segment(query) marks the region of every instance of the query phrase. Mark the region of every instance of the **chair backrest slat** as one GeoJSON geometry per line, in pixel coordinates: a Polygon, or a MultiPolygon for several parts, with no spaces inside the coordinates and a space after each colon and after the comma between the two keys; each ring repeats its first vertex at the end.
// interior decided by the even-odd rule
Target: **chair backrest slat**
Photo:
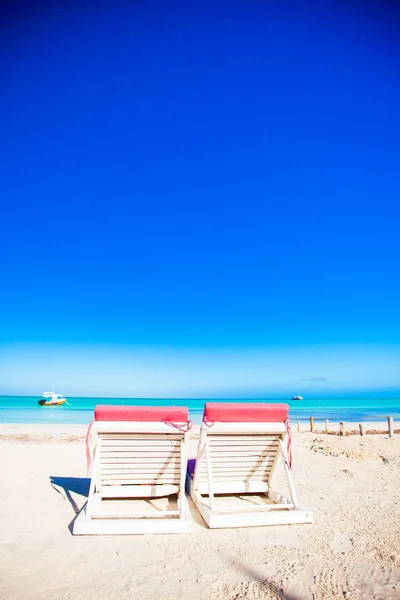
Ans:
{"type": "Polygon", "coordinates": [[[101,489],[110,486],[119,486],[138,485],[156,485],[179,484],[181,476],[181,443],[183,435],[171,430],[171,434],[164,433],[156,434],[109,432],[99,432],[98,436],[99,470],[99,482],[101,489]]]}
{"type": "MultiPolygon", "coordinates": [[[[280,443],[283,433],[268,432],[237,433],[230,434],[226,431],[219,433],[211,429],[206,432],[210,457],[213,482],[225,482],[228,486],[230,481],[235,482],[241,481],[246,482],[251,481],[268,482],[276,461],[277,456],[280,450],[280,443]]],[[[198,483],[202,484],[208,482],[208,472],[205,457],[203,457],[197,467],[198,483]]]]}

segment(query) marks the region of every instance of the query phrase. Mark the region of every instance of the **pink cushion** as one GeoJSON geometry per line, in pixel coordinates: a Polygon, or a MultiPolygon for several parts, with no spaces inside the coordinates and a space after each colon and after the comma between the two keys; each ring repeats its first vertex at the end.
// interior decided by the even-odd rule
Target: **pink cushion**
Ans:
{"type": "Polygon", "coordinates": [[[205,404],[203,416],[203,422],[213,422],[217,421],[222,422],[283,422],[288,418],[289,406],[286,404],[246,403],[215,403],[211,402],[205,404]]]}
{"type": "Polygon", "coordinates": [[[96,421],[129,421],[166,422],[181,423],[188,421],[188,407],[159,407],[137,406],[128,406],[96,405],[94,413],[94,417],[96,421]]]}

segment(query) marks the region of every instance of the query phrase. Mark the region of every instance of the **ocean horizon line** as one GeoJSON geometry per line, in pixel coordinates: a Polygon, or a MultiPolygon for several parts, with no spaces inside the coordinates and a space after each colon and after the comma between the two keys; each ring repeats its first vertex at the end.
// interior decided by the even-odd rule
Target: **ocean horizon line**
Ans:
{"type": "MultiPolygon", "coordinates": [[[[73,399],[99,399],[122,400],[168,400],[217,401],[248,401],[252,400],[257,401],[280,400],[294,400],[287,394],[283,395],[277,394],[265,396],[255,395],[250,394],[237,396],[232,395],[228,396],[209,395],[199,396],[193,395],[171,396],[133,396],[85,395],[72,395],[67,393],[63,396],[73,399]]],[[[400,389],[393,392],[382,392],[382,394],[375,392],[368,394],[347,393],[337,394],[332,393],[320,394],[313,393],[309,394],[304,392],[303,400],[334,400],[338,399],[343,400],[376,400],[380,399],[387,400],[400,399],[400,389]]],[[[42,396],[42,393],[34,394],[14,394],[0,393],[0,398],[37,398],[42,396]]]]}

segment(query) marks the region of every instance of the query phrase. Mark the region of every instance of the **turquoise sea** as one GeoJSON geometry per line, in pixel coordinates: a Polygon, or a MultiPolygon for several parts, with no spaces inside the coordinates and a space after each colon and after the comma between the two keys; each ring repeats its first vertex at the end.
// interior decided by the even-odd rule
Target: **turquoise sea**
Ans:
{"type": "MultiPolygon", "coordinates": [[[[199,399],[147,398],[99,398],[67,397],[68,405],[56,407],[42,407],[37,404],[40,397],[22,396],[0,396],[0,422],[7,423],[34,423],[87,424],[93,419],[93,411],[96,404],[125,405],[148,405],[159,406],[163,405],[188,406],[191,420],[195,423],[201,422],[204,403],[213,399],[199,399]]],[[[264,399],[255,399],[241,400],[214,399],[219,402],[281,402],[290,404],[290,417],[292,421],[305,420],[312,416],[317,420],[324,420],[353,422],[380,421],[392,416],[396,419],[400,419],[400,398],[368,398],[346,399],[341,398],[317,399],[305,399],[301,401],[290,401],[286,398],[264,399]]]]}

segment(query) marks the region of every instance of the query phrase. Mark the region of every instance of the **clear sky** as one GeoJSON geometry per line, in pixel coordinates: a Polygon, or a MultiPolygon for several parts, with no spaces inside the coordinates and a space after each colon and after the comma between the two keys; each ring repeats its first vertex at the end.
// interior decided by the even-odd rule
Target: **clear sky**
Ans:
{"type": "Polygon", "coordinates": [[[400,108],[400,7],[393,1],[356,2],[291,0],[186,2],[2,2],[0,6],[0,262],[0,393],[40,393],[54,384],[64,394],[132,396],[321,394],[339,391],[400,389],[400,108]]]}

